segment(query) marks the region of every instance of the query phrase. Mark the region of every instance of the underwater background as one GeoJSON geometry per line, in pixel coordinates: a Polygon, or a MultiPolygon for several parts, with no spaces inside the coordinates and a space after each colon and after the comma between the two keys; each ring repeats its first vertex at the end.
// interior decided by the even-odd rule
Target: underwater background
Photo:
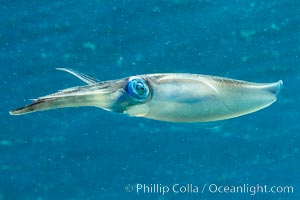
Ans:
{"type": "Polygon", "coordinates": [[[299,87],[300,83],[300,0],[263,1],[259,0],[199,0],[141,0],[39,1],[1,0],[0,5],[0,82],[1,99],[0,142],[0,200],[35,200],[70,199],[74,200],[115,199],[273,199],[300,199],[300,103],[299,87]],[[283,80],[284,86],[276,103],[258,112],[241,117],[214,123],[169,123],[140,118],[134,118],[90,107],[60,109],[19,116],[10,116],[7,111],[29,103],[31,99],[73,86],[84,85],[81,81],[64,72],[54,70],[58,67],[71,68],[101,80],[116,79],[139,74],[173,72],[215,75],[256,82],[271,82],[283,80]],[[227,186],[244,185],[293,186],[294,190],[289,193],[235,193],[201,192],[203,184],[213,184],[227,186]],[[199,187],[199,193],[138,193],[134,190],[127,192],[128,186],[134,188],[139,184],[158,184],[170,186],[177,183],[183,185],[192,184],[199,187]]]}

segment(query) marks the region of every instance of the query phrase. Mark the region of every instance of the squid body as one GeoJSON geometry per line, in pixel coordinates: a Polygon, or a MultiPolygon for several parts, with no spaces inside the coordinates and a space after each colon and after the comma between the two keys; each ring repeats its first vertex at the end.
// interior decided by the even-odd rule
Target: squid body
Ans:
{"type": "Polygon", "coordinates": [[[19,115],[39,111],[68,107],[93,106],[114,112],[127,114],[133,116],[171,122],[204,122],[222,120],[236,117],[257,111],[270,105],[275,101],[282,85],[282,80],[271,83],[254,83],[220,77],[194,74],[169,73],[138,75],[116,80],[100,81],[70,69],[62,68],[58,68],[58,70],[69,72],[87,84],[88,85],[69,88],[52,94],[35,99],[32,103],[26,106],[10,111],[10,115],[19,115]]]}

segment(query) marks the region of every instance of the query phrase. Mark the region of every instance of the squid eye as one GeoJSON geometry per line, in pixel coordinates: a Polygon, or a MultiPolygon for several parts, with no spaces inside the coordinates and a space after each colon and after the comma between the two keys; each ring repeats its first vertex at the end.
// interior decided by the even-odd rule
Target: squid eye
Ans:
{"type": "Polygon", "coordinates": [[[142,79],[138,77],[133,77],[129,78],[126,88],[126,90],[130,96],[139,101],[142,101],[148,98],[149,94],[149,88],[145,81],[145,80],[142,79]]]}

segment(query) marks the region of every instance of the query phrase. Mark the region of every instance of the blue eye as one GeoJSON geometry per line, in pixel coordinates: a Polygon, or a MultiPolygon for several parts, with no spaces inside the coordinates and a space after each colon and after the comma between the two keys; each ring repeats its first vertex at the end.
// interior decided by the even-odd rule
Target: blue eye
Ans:
{"type": "Polygon", "coordinates": [[[148,98],[149,94],[150,93],[149,88],[144,80],[138,77],[132,77],[130,78],[129,79],[126,88],[126,90],[130,96],[139,101],[142,101],[148,98]]]}

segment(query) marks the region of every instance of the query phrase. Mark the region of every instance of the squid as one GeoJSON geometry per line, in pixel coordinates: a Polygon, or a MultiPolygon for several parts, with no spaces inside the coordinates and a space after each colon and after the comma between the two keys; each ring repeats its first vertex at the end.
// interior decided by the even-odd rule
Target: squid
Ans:
{"type": "Polygon", "coordinates": [[[126,114],[130,116],[141,117],[157,120],[171,122],[206,122],[223,120],[249,114],[267,107],[276,101],[283,83],[281,80],[271,83],[255,83],[221,77],[197,74],[179,73],[172,73],[150,74],[132,76],[116,80],[100,81],[71,69],[63,68],[56,69],[67,72],[75,76],[87,85],[74,87],[62,90],[52,94],[34,99],[32,103],[23,107],[10,111],[10,115],[20,115],[34,112],[67,107],[92,106],[101,108],[108,111],[126,114]]]}

